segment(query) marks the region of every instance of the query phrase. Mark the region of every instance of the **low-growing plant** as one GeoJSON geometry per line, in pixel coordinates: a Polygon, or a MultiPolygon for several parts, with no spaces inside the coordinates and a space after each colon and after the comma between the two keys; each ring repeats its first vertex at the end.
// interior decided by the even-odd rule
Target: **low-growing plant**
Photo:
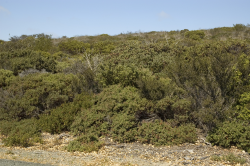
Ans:
{"type": "Polygon", "coordinates": [[[132,142],[136,140],[135,135],[136,137],[137,130],[136,132],[137,124],[134,114],[129,115],[125,113],[126,114],[119,113],[121,114],[114,115],[112,119],[112,123],[110,126],[110,133],[114,141],[121,142],[132,142]]]}
{"type": "Polygon", "coordinates": [[[218,155],[212,155],[210,158],[211,160],[216,161],[221,161],[223,159],[218,155]]]}
{"type": "Polygon", "coordinates": [[[41,135],[41,131],[37,124],[36,123],[36,119],[29,119],[27,120],[23,120],[18,122],[14,121],[1,121],[0,126],[0,130],[1,134],[5,136],[6,138],[3,139],[3,143],[7,146],[20,146],[27,147],[32,145],[37,142],[42,143],[41,135]]]}
{"type": "Polygon", "coordinates": [[[225,121],[222,125],[216,128],[210,132],[207,138],[207,140],[213,144],[214,145],[218,145],[223,147],[228,148],[232,146],[235,146],[241,149],[243,149],[249,152],[250,152],[250,127],[248,123],[243,121],[238,121],[240,122],[235,121],[229,122],[230,121],[225,121]]]}
{"type": "Polygon", "coordinates": [[[77,151],[84,152],[88,152],[97,151],[105,144],[99,140],[97,136],[92,134],[87,134],[89,135],[82,135],[75,140],[71,141],[68,146],[65,147],[65,149],[71,152],[77,151]]]}
{"type": "Polygon", "coordinates": [[[157,120],[154,122],[144,122],[140,127],[139,125],[136,138],[139,142],[144,143],[148,143],[160,146],[161,145],[176,145],[181,144],[187,142],[194,143],[197,139],[196,130],[194,125],[192,124],[187,124],[176,127],[173,128],[169,123],[161,121],[162,120],[157,120]]]}
{"type": "Polygon", "coordinates": [[[230,154],[220,156],[216,155],[212,155],[210,159],[214,161],[224,161],[228,162],[233,165],[239,164],[243,164],[242,165],[246,163],[246,159],[235,155],[232,153],[228,153],[230,154]]]}

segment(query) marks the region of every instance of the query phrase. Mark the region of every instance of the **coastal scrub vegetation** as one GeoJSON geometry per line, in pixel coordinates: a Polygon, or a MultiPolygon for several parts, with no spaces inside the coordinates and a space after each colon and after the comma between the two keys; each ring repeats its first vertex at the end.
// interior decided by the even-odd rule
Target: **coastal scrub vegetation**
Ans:
{"type": "Polygon", "coordinates": [[[250,152],[250,33],[250,25],[236,24],[231,27],[223,27],[192,31],[187,29],[167,32],[140,32],[121,34],[113,36],[106,34],[94,36],[84,36],[53,38],[49,35],[42,34],[15,36],[8,41],[0,40],[0,133],[5,136],[3,141],[6,146],[30,146],[36,142],[42,143],[41,136],[42,131],[54,134],[68,131],[78,137],[65,148],[69,151],[96,151],[105,144],[98,139],[102,137],[110,137],[117,142],[137,142],[152,144],[158,146],[182,144],[186,142],[193,143],[197,140],[196,129],[202,129],[207,136],[207,140],[213,144],[228,148],[234,146],[250,152]]]}

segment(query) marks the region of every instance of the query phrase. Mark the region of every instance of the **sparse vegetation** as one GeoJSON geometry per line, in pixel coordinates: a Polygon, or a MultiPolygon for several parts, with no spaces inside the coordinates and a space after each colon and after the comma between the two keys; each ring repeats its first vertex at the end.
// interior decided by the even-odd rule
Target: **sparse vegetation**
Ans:
{"type": "Polygon", "coordinates": [[[230,162],[228,163],[234,165],[238,164],[242,164],[242,165],[246,163],[246,159],[244,158],[239,157],[233,154],[234,153],[229,153],[229,154],[221,156],[215,155],[211,156],[211,157],[210,159],[214,161],[223,161],[230,162]]]}

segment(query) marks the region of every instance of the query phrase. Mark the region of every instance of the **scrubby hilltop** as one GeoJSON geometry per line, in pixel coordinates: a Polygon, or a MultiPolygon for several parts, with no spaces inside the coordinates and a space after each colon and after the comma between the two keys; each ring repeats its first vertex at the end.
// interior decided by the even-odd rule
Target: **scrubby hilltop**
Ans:
{"type": "Polygon", "coordinates": [[[0,133],[5,136],[4,143],[8,146],[30,146],[36,142],[41,142],[41,132],[58,133],[69,131],[78,137],[66,147],[70,151],[90,151],[97,150],[104,145],[99,141],[99,137],[109,137],[118,142],[133,142],[137,141],[157,145],[175,145],[187,142],[194,143],[197,139],[196,128],[202,129],[207,136],[207,140],[213,144],[225,147],[236,146],[250,152],[250,104],[250,27],[242,24],[237,24],[232,27],[224,27],[205,30],[190,31],[186,29],[180,31],[119,34],[115,36],[104,34],[96,36],[81,36],[70,38],[65,37],[54,39],[49,35],[41,34],[27,36],[11,37],[9,42],[0,40],[0,133]]]}

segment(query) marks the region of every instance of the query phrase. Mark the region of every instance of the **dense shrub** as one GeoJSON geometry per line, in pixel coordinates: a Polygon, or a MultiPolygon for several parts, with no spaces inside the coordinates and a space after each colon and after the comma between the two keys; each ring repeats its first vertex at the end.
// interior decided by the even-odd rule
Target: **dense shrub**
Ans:
{"type": "Polygon", "coordinates": [[[26,69],[33,68],[39,70],[45,69],[47,72],[51,72],[54,73],[57,71],[56,67],[56,63],[54,59],[51,57],[49,53],[45,52],[33,52],[29,55],[31,56],[20,58],[15,58],[11,60],[12,71],[13,71],[15,75],[16,75],[22,71],[23,71],[26,69]]]}
{"type": "Polygon", "coordinates": [[[136,138],[142,143],[148,143],[158,145],[176,145],[181,144],[187,142],[193,143],[195,142],[197,138],[195,126],[192,124],[185,124],[175,128],[172,128],[171,125],[166,122],[164,122],[160,120],[156,120],[155,122],[146,122],[142,123],[142,125],[138,127],[138,129],[136,138]]]}
{"type": "Polygon", "coordinates": [[[246,92],[242,94],[239,100],[239,105],[236,106],[238,115],[237,117],[243,120],[249,121],[250,119],[250,93],[248,92],[246,92]]]}
{"type": "Polygon", "coordinates": [[[186,31],[185,33],[185,37],[191,39],[196,40],[200,40],[204,38],[205,36],[205,35],[204,31],[198,30],[194,31],[186,31]]]}
{"type": "Polygon", "coordinates": [[[0,44],[0,50],[5,51],[15,51],[15,50],[19,51],[27,49],[30,49],[36,51],[44,51],[48,52],[52,51],[53,45],[51,35],[47,35],[42,33],[43,34],[37,34],[26,36],[28,35],[23,35],[19,37],[18,36],[14,36],[10,38],[10,41],[0,44]]]}
{"type": "Polygon", "coordinates": [[[222,146],[228,148],[232,146],[235,146],[241,149],[243,149],[249,152],[250,152],[250,128],[249,123],[244,122],[240,121],[239,122],[233,121],[231,122],[225,121],[222,125],[216,128],[212,131],[210,133],[207,138],[207,140],[211,142],[213,145],[217,145],[222,146]]]}
{"type": "Polygon", "coordinates": [[[91,49],[91,54],[107,54],[111,53],[111,51],[115,49],[115,47],[113,43],[114,42],[106,41],[99,41],[94,43],[91,45],[92,51],[91,49]]]}
{"type": "Polygon", "coordinates": [[[73,75],[55,74],[32,74],[25,77],[15,79],[9,87],[5,91],[3,94],[1,92],[1,98],[3,102],[0,103],[1,107],[0,108],[0,120],[6,119],[21,119],[25,118],[36,117],[40,114],[47,110],[55,108],[63,103],[71,101],[74,97],[74,93],[71,87],[72,80],[74,76],[73,75]]]}
{"type": "Polygon", "coordinates": [[[80,41],[71,39],[66,39],[68,40],[64,40],[60,42],[58,46],[59,46],[61,52],[62,51],[63,51],[70,54],[74,55],[78,54],[83,53],[90,49],[90,45],[89,43],[85,43],[80,41]]]}
{"type": "Polygon", "coordinates": [[[234,24],[233,26],[236,31],[244,31],[247,27],[243,24],[234,24]]]}
{"type": "MultiPolygon", "coordinates": [[[[71,129],[75,134],[82,133],[94,132],[99,136],[102,134],[107,134],[107,129],[110,129],[113,119],[120,114],[135,115],[136,111],[144,108],[140,108],[142,104],[146,105],[146,102],[141,101],[141,100],[136,88],[131,87],[127,87],[123,88],[122,86],[118,85],[113,85],[108,88],[104,89],[101,93],[97,95],[94,101],[95,105],[90,108],[91,109],[86,109],[82,110],[78,117],[76,117],[75,123],[72,124],[71,129]]],[[[129,123],[134,123],[136,119],[132,119],[129,123]]],[[[146,110],[146,108],[143,109],[146,110]]]]}
{"type": "Polygon", "coordinates": [[[84,93],[83,93],[81,94],[80,94],[75,97],[73,102],[63,104],[50,111],[49,113],[41,115],[39,119],[38,123],[42,130],[53,134],[55,133],[59,133],[63,131],[69,131],[70,127],[73,122],[75,117],[81,110],[90,108],[93,105],[92,100],[92,96],[84,93]]]}
{"type": "Polygon", "coordinates": [[[186,29],[181,31],[137,33],[120,34],[116,36],[110,36],[106,34],[95,36],[80,36],[68,39],[67,37],[52,40],[51,36],[43,34],[15,36],[10,38],[10,41],[0,41],[0,114],[1,132],[8,136],[6,140],[8,145],[19,144],[25,146],[32,143],[28,140],[38,140],[40,130],[52,133],[57,133],[70,130],[80,138],[68,145],[68,150],[73,151],[77,150],[86,151],[98,150],[103,144],[97,140],[101,136],[109,136],[118,142],[129,142],[138,141],[160,145],[180,144],[186,141],[192,143],[195,137],[192,123],[206,132],[211,131],[211,142],[225,146],[230,146],[235,144],[239,147],[249,149],[248,144],[249,136],[242,131],[248,132],[249,111],[250,69],[249,27],[242,24],[237,24],[232,27],[224,27],[207,30],[190,31],[186,29]],[[233,124],[241,130],[234,136],[241,139],[237,142],[233,141],[226,142],[223,133],[234,131],[233,124]],[[242,124],[238,122],[222,122],[235,119],[243,120],[242,124]],[[38,119],[34,121],[22,120],[33,117],[38,119]],[[26,132],[25,126],[32,132],[27,135],[23,134],[26,132]],[[20,140],[15,132],[25,135],[20,140]],[[231,130],[222,130],[228,126],[233,126],[231,130]],[[27,127],[29,123],[33,128],[27,127]]]}
{"type": "MultiPolygon", "coordinates": [[[[91,133],[97,136],[108,136],[112,137],[114,141],[121,142],[131,142],[136,141],[137,129],[139,124],[143,123],[143,121],[153,122],[157,119],[165,119],[163,120],[171,119],[176,120],[168,125],[171,128],[175,126],[181,126],[181,124],[185,124],[187,120],[180,116],[187,116],[189,110],[187,102],[181,100],[175,99],[163,99],[155,103],[150,100],[145,99],[140,97],[139,91],[134,87],[129,87],[131,86],[124,87],[120,85],[113,85],[108,88],[105,88],[100,94],[96,95],[94,102],[95,104],[89,109],[83,109],[76,118],[71,127],[71,131],[77,135],[83,134],[87,135],[91,133]]],[[[158,142],[155,139],[154,143],[158,142]]]]}
{"type": "Polygon", "coordinates": [[[52,56],[49,54],[51,53],[40,51],[23,50],[21,51],[6,52],[0,53],[0,68],[5,69],[11,70],[16,75],[22,71],[31,68],[39,70],[45,69],[46,71],[55,73],[57,71],[56,67],[56,63],[52,56]]]}
{"type": "Polygon", "coordinates": [[[0,69],[0,88],[2,88],[9,85],[12,80],[14,79],[14,75],[12,71],[8,70],[0,69]]]}
{"type": "Polygon", "coordinates": [[[168,87],[170,83],[170,80],[164,79],[157,79],[156,77],[150,76],[152,77],[142,77],[138,79],[136,83],[137,83],[138,89],[140,90],[141,96],[141,97],[145,98],[149,100],[159,100],[163,98],[168,94],[165,93],[169,92],[168,87]]]}
{"type": "MultiPolygon", "coordinates": [[[[175,63],[171,63],[167,72],[170,78],[174,80],[176,84],[186,90],[192,100],[192,108],[193,112],[192,116],[197,125],[207,130],[209,130],[216,126],[216,124],[224,121],[229,116],[228,112],[237,98],[240,92],[239,86],[243,85],[238,83],[246,77],[247,73],[243,76],[239,76],[239,80],[236,79],[236,72],[239,65],[238,60],[241,55],[244,54],[249,55],[248,46],[240,41],[227,41],[225,42],[217,42],[200,44],[189,48],[185,51],[174,57],[175,63]]],[[[245,71],[243,67],[239,70],[245,71]]]]}
{"type": "Polygon", "coordinates": [[[83,135],[79,137],[75,140],[70,142],[68,146],[65,147],[65,149],[71,152],[77,151],[84,152],[88,152],[97,151],[105,144],[102,142],[100,142],[97,136],[91,134],[89,135],[83,135]]]}
{"type": "Polygon", "coordinates": [[[131,65],[125,66],[127,65],[118,65],[112,64],[108,64],[106,65],[102,65],[98,74],[98,79],[100,83],[103,87],[106,87],[110,85],[114,85],[119,83],[123,85],[124,86],[134,86],[136,85],[136,81],[139,77],[140,72],[138,70],[135,66],[131,65]]]}
{"type": "Polygon", "coordinates": [[[33,143],[39,142],[41,143],[42,142],[41,135],[41,131],[37,124],[35,119],[29,119],[27,120],[23,120],[19,122],[13,121],[0,121],[0,130],[1,134],[5,136],[6,138],[3,139],[3,143],[7,146],[20,146],[27,147],[33,145],[33,143]]]}
{"type": "Polygon", "coordinates": [[[147,68],[151,70],[154,73],[158,73],[164,69],[165,67],[169,62],[169,58],[166,54],[171,50],[167,44],[168,43],[158,43],[142,44],[141,42],[137,41],[128,41],[123,43],[118,46],[112,51],[110,55],[104,57],[105,62],[112,64],[129,65],[133,64],[137,66],[139,69],[143,68],[147,68]]]}
{"type": "Polygon", "coordinates": [[[100,59],[97,57],[92,57],[91,59],[87,59],[90,61],[79,61],[75,63],[69,67],[65,69],[64,68],[64,73],[71,73],[77,76],[75,79],[73,79],[72,87],[75,92],[80,93],[84,92],[93,93],[99,93],[101,89],[99,85],[100,85],[98,81],[97,75],[98,71],[98,67],[100,62],[100,59]]]}

